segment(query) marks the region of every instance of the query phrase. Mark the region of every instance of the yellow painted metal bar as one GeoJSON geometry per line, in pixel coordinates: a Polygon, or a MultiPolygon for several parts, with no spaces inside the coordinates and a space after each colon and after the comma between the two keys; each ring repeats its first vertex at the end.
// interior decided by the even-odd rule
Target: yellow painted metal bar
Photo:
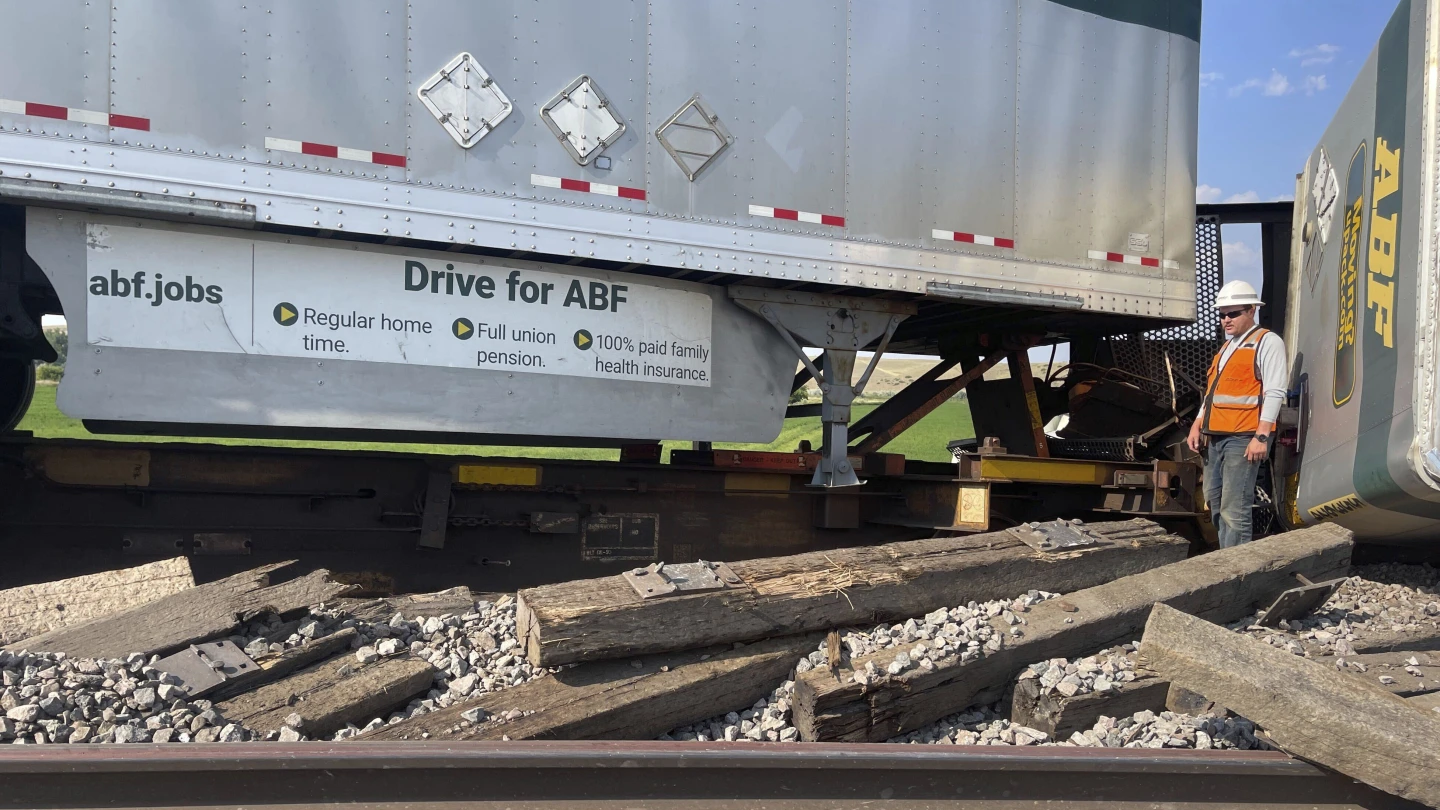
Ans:
{"type": "Polygon", "coordinates": [[[145,449],[81,447],[39,447],[27,450],[27,457],[38,462],[46,479],[59,484],[83,486],[150,486],[150,451],[145,449]]]}
{"type": "Polygon", "coordinates": [[[978,464],[981,481],[994,479],[1043,483],[1109,485],[1112,469],[1110,465],[1079,460],[1008,457],[981,457],[978,464]]]}
{"type": "Polygon", "coordinates": [[[735,472],[726,474],[724,480],[724,489],[728,491],[732,490],[749,491],[752,495],[756,491],[788,492],[791,488],[791,476],[784,474],[750,473],[735,472]]]}
{"type": "Polygon", "coordinates": [[[485,465],[463,464],[458,466],[456,473],[456,483],[479,485],[526,486],[533,487],[539,485],[541,476],[541,466],[500,465],[485,465]]]}

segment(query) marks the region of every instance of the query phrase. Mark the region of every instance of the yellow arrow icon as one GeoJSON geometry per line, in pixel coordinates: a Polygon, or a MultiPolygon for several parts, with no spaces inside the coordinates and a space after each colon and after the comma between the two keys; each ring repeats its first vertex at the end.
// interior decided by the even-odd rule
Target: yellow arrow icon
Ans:
{"type": "Polygon", "coordinates": [[[473,324],[469,319],[463,318],[457,318],[454,322],[452,328],[454,336],[461,340],[465,340],[470,338],[473,332],[473,324]]]}
{"type": "Polygon", "coordinates": [[[296,322],[298,314],[293,304],[286,302],[281,302],[275,306],[272,314],[277,323],[283,326],[287,326],[292,325],[296,322]]]}
{"type": "Polygon", "coordinates": [[[593,341],[593,336],[586,330],[581,329],[576,332],[573,339],[575,345],[578,349],[585,350],[589,349],[593,341]]]}

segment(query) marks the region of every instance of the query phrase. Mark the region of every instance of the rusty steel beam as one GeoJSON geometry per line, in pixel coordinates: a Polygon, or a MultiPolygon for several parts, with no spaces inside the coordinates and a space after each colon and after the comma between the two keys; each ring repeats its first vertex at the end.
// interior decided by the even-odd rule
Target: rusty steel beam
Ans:
{"type": "Polygon", "coordinates": [[[878,406],[870,413],[849,425],[848,434],[851,441],[874,432],[882,427],[886,419],[896,418],[895,414],[904,414],[917,405],[922,403],[944,384],[937,381],[939,377],[955,366],[959,361],[953,358],[942,358],[903,389],[878,406]]]}
{"type": "Polygon", "coordinates": [[[1027,416],[1031,429],[1037,458],[1050,458],[1047,439],[1044,430],[1044,422],[1034,384],[1033,373],[1027,350],[1010,351],[1008,358],[1011,376],[1020,383],[1026,404],[1027,416]]]}
{"type": "MultiPolygon", "coordinates": [[[[1004,350],[991,353],[977,365],[959,376],[945,382],[921,402],[911,405],[902,392],[881,405],[856,424],[851,434],[868,428],[868,436],[851,451],[860,455],[876,452],[981,376],[1007,355],[1004,350]]],[[[937,376],[955,364],[951,361],[943,361],[930,371],[937,376]],[[944,368],[936,372],[943,364],[944,368]]],[[[932,384],[939,381],[923,376],[911,385],[919,387],[922,381],[932,384]]]]}

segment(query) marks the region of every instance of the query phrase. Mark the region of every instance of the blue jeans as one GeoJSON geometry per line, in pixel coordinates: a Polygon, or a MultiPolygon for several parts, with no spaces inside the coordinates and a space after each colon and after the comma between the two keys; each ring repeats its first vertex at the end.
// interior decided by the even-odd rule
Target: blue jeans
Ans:
{"type": "Polygon", "coordinates": [[[1260,461],[1252,462],[1245,459],[1245,451],[1254,435],[1211,435],[1206,449],[1204,471],[1206,500],[1217,532],[1221,549],[1250,542],[1252,538],[1252,510],[1260,461]]]}

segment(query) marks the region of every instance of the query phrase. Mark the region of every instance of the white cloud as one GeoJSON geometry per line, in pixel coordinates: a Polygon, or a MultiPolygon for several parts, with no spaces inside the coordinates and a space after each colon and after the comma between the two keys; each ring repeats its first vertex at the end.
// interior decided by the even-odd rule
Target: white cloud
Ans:
{"type": "Polygon", "coordinates": [[[1289,83],[1288,77],[1273,69],[1269,79],[1252,78],[1230,88],[1229,93],[1230,97],[1237,97],[1252,89],[1259,89],[1263,95],[1272,97],[1285,95],[1294,91],[1295,87],[1289,83]]]}
{"type": "Polygon", "coordinates": [[[1207,87],[1223,79],[1224,75],[1218,72],[1203,72],[1199,74],[1200,84],[1202,88],[1207,87]]]}
{"type": "MultiPolygon", "coordinates": [[[[1250,203],[1260,201],[1261,197],[1256,191],[1252,190],[1224,196],[1221,188],[1202,184],[1196,188],[1196,203],[1250,203]]],[[[1274,200],[1289,199],[1289,197],[1275,197],[1274,200]]]]}
{"type": "Polygon", "coordinates": [[[1341,48],[1334,44],[1322,43],[1311,48],[1301,49],[1292,49],[1289,53],[1289,57],[1293,59],[1300,59],[1301,68],[1329,64],[1333,61],[1341,48]]]}
{"type": "Polygon", "coordinates": [[[1237,97],[1249,90],[1263,86],[1262,80],[1252,78],[1238,85],[1233,86],[1229,89],[1228,93],[1230,97],[1237,97]]]}
{"type": "Polygon", "coordinates": [[[1244,242],[1237,241],[1222,243],[1222,251],[1225,277],[1229,280],[1234,280],[1238,276],[1244,276],[1248,281],[1250,277],[1258,277],[1262,268],[1263,261],[1260,251],[1244,242]]]}
{"type": "Polygon", "coordinates": [[[1303,88],[1306,95],[1311,96],[1318,92],[1328,89],[1328,83],[1325,75],[1310,75],[1305,77],[1303,88]]]}
{"type": "Polygon", "coordinates": [[[1293,91],[1293,87],[1286,76],[1276,71],[1272,70],[1272,75],[1265,83],[1262,89],[1263,96],[1281,96],[1293,91]]]}

